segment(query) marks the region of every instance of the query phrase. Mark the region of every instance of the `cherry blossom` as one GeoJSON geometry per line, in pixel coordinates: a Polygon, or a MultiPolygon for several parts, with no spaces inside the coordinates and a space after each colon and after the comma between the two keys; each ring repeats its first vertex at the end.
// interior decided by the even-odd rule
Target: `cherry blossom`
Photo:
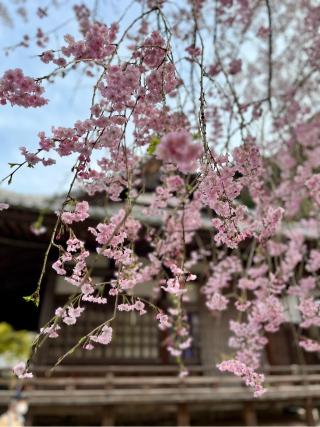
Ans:
{"type": "Polygon", "coordinates": [[[156,153],[158,158],[163,160],[167,162],[171,162],[176,164],[179,170],[184,173],[190,173],[195,171],[197,166],[196,161],[200,156],[202,152],[202,146],[198,143],[193,143],[191,135],[185,131],[180,131],[178,132],[172,132],[166,135],[161,139],[160,143],[157,148],[156,153]]]}
{"type": "Polygon", "coordinates": [[[5,203],[0,203],[0,211],[5,210],[7,210],[9,208],[9,204],[5,203]]]}
{"type": "Polygon", "coordinates": [[[83,201],[76,204],[73,212],[63,212],[61,216],[62,221],[66,224],[71,224],[74,222],[81,222],[90,216],[89,215],[88,211],[89,209],[89,205],[87,201],[83,201]]]}
{"type": "Polygon", "coordinates": [[[112,338],[112,335],[113,331],[111,327],[107,325],[103,326],[99,335],[90,335],[90,339],[91,341],[105,345],[107,345],[111,342],[112,338]]]}
{"type": "Polygon", "coordinates": [[[218,366],[219,370],[223,371],[231,372],[237,376],[241,377],[244,380],[245,384],[253,389],[255,397],[259,397],[267,391],[263,388],[264,376],[265,375],[256,373],[252,368],[247,366],[243,363],[233,359],[234,360],[230,360],[221,362],[218,366]]]}
{"type": "Polygon", "coordinates": [[[3,106],[9,101],[13,105],[22,106],[26,108],[31,107],[40,107],[46,104],[48,100],[42,97],[44,90],[33,78],[25,76],[21,69],[7,70],[0,80],[0,102],[3,106]]]}
{"type": "Polygon", "coordinates": [[[320,343],[316,341],[309,339],[305,339],[307,338],[300,340],[299,345],[305,350],[309,352],[320,352],[320,343]]]}
{"type": "Polygon", "coordinates": [[[13,373],[21,379],[28,378],[32,378],[33,376],[33,374],[27,370],[26,364],[23,362],[19,362],[19,363],[15,365],[13,369],[13,373]]]}

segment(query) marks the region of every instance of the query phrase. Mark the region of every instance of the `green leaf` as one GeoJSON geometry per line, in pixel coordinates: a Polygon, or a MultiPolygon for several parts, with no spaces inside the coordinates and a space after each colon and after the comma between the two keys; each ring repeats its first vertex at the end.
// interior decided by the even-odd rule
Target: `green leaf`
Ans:
{"type": "Polygon", "coordinates": [[[23,299],[27,302],[31,302],[35,304],[37,308],[39,306],[40,298],[38,293],[36,292],[28,296],[24,296],[23,299]]]}
{"type": "Polygon", "coordinates": [[[201,139],[201,135],[198,131],[197,133],[192,134],[192,138],[193,140],[197,140],[201,139]]]}
{"type": "Polygon", "coordinates": [[[160,142],[160,138],[157,136],[153,136],[150,141],[149,145],[147,149],[147,153],[150,155],[153,155],[155,152],[156,148],[160,142]]]}

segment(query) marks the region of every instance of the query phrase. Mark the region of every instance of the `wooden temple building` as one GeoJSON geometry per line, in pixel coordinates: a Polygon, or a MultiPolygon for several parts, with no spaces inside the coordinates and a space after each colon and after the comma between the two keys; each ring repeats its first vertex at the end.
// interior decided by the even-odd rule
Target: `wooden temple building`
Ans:
{"type": "MultiPolygon", "coordinates": [[[[215,318],[206,309],[198,288],[191,289],[188,310],[194,344],[184,355],[191,374],[183,379],[178,377],[175,362],[169,356],[164,346],[165,336],[158,328],[152,314],[141,316],[130,313],[122,313],[116,318],[114,339],[109,346],[99,346],[93,352],[79,349],[51,374],[50,369],[60,355],[70,348],[83,334],[108,316],[107,307],[94,305],[76,325],[63,329],[60,338],[48,340],[36,357],[33,368],[35,378],[26,382],[22,393],[30,405],[27,420],[28,425],[103,425],[107,426],[165,425],[316,425],[320,400],[320,359],[315,355],[306,355],[305,362],[301,364],[293,342],[292,329],[285,323],[278,333],[271,336],[264,356],[264,368],[269,389],[260,399],[253,399],[252,394],[237,378],[219,373],[214,366],[221,356],[231,351],[227,347],[228,321],[233,314],[230,310],[215,318]]],[[[10,209],[0,215],[0,321],[6,321],[16,329],[38,330],[52,315],[55,307],[65,302],[71,287],[48,268],[42,288],[41,303],[39,308],[23,300],[23,296],[31,294],[35,289],[43,258],[56,217],[54,213],[55,205],[40,197],[28,197],[2,191],[1,201],[10,203],[10,209]],[[47,233],[37,236],[30,231],[30,225],[36,221],[40,211],[49,207],[43,223],[48,229],[47,233]]],[[[4,369],[0,378],[0,411],[4,412],[16,388],[16,380],[4,369]]],[[[106,261],[102,261],[94,266],[95,277],[108,278],[112,272],[106,261]]],[[[148,286],[141,286],[136,291],[141,297],[150,298],[148,286]]],[[[52,252],[49,264],[57,258],[57,254],[52,252]]],[[[141,243],[141,257],[145,254],[141,243]]]]}

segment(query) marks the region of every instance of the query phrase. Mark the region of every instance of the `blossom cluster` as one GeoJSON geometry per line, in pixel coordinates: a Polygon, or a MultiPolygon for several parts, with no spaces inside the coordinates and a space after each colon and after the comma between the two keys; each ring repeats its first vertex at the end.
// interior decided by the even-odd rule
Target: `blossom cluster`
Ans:
{"type": "Polygon", "coordinates": [[[44,89],[32,78],[24,75],[23,71],[20,69],[7,70],[0,80],[0,103],[4,105],[9,102],[13,105],[21,106],[26,108],[31,107],[40,107],[44,105],[48,102],[42,95],[44,93],[44,89]]]}
{"type": "Polygon", "coordinates": [[[224,371],[230,372],[237,376],[242,378],[247,386],[251,387],[253,389],[255,397],[258,397],[265,393],[266,389],[263,386],[264,379],[264,375],[256,373],[251,367],[245,365],[245,364],[234,359],[221,362],[218,366],[219,370],[224,371]]]}

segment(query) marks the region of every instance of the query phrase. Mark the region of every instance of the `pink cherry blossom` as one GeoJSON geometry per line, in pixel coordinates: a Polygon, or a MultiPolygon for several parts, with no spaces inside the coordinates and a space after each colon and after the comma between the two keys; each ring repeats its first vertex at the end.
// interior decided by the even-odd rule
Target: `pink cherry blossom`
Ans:
{"type": "Polygon", "coordinates": [[[21,379],[30,378],[34,377],[33,376],[33,374],[27,370],[27,368],[25,362],[19,362],[19,363],[15,365],[13,369],[13,373],[21,379]]]}
{"type": "Polygon", "coordinates": [[[85,220],[85,219],[89,217],[89,212],[88,214],[89,209],[89,205],[87,201],[81,201],[83,202],[79,202],[76,204],[73,212],[63,212],[61,216],[62,221],[66,224],[71,224],[74,222],[81,222],[85,220]]]}
{"type": "Polygon", "coordinates": [[[162,330],[164,330],[170,327],[171,325],[171,323],[169,321],[169,316],[161,312],[157,314],[156,318],[159,322],[159,328],[162,330]]]}
{"type": "Polygon", "coordinates": [[[104,325],[100,333],[97,335],[90,335],[90,339],[91,341],[105,345],[107,345],[111,342],[112,338],[112,335],[113,331],[111,327],[107,325],[104,325]]]}
{"type": "Polygon", "coordinates": [[[49,101],[41,96],[45,90],[33,79],[24,75],[21,69],[7,70],[0,80],[0,102],[3,106],[9,101],[13,105],[22,106],[26,108],[31,107],[40,107],[46,104],[49,101]]]}
{"type": "Polygon", "coordinates": [[[223,372],[230,372],[243,379],[246,385],[252,388],[254,392],[254,397],[259,397],[264,394],[266,390],[263,386],[264,379],[264,375],[256,373],[252,368],[245,365],[245,364],[234,359],[224,361],[217,365],[218,369],[223,372]]]}
{"type": "Polygon", "coordinates": [[[191,135],[187,131],[181,130],[183,131],[169,133],[162,138],[157,148],[156,153],[158,158],[164,161],[176,164],[178,169],[183,173],[190,173],[195,172],[197,165],[197,160],[201,157],[202,151],[202,146],[198,143],[193,143],[191,135]]]}
{"type": "Polygon", "coordinates": [[[299,345],[306,351],[311,352],[320,352],[320,343],[311,339],[305,338],[304,338],[299,341],[299,345]]]}
{"type": "Polygon", "coordinates": [[[5,210],[7,210],[9,208],[9,204],[5,203],[0,203],[0,211],[5,210]]]}

